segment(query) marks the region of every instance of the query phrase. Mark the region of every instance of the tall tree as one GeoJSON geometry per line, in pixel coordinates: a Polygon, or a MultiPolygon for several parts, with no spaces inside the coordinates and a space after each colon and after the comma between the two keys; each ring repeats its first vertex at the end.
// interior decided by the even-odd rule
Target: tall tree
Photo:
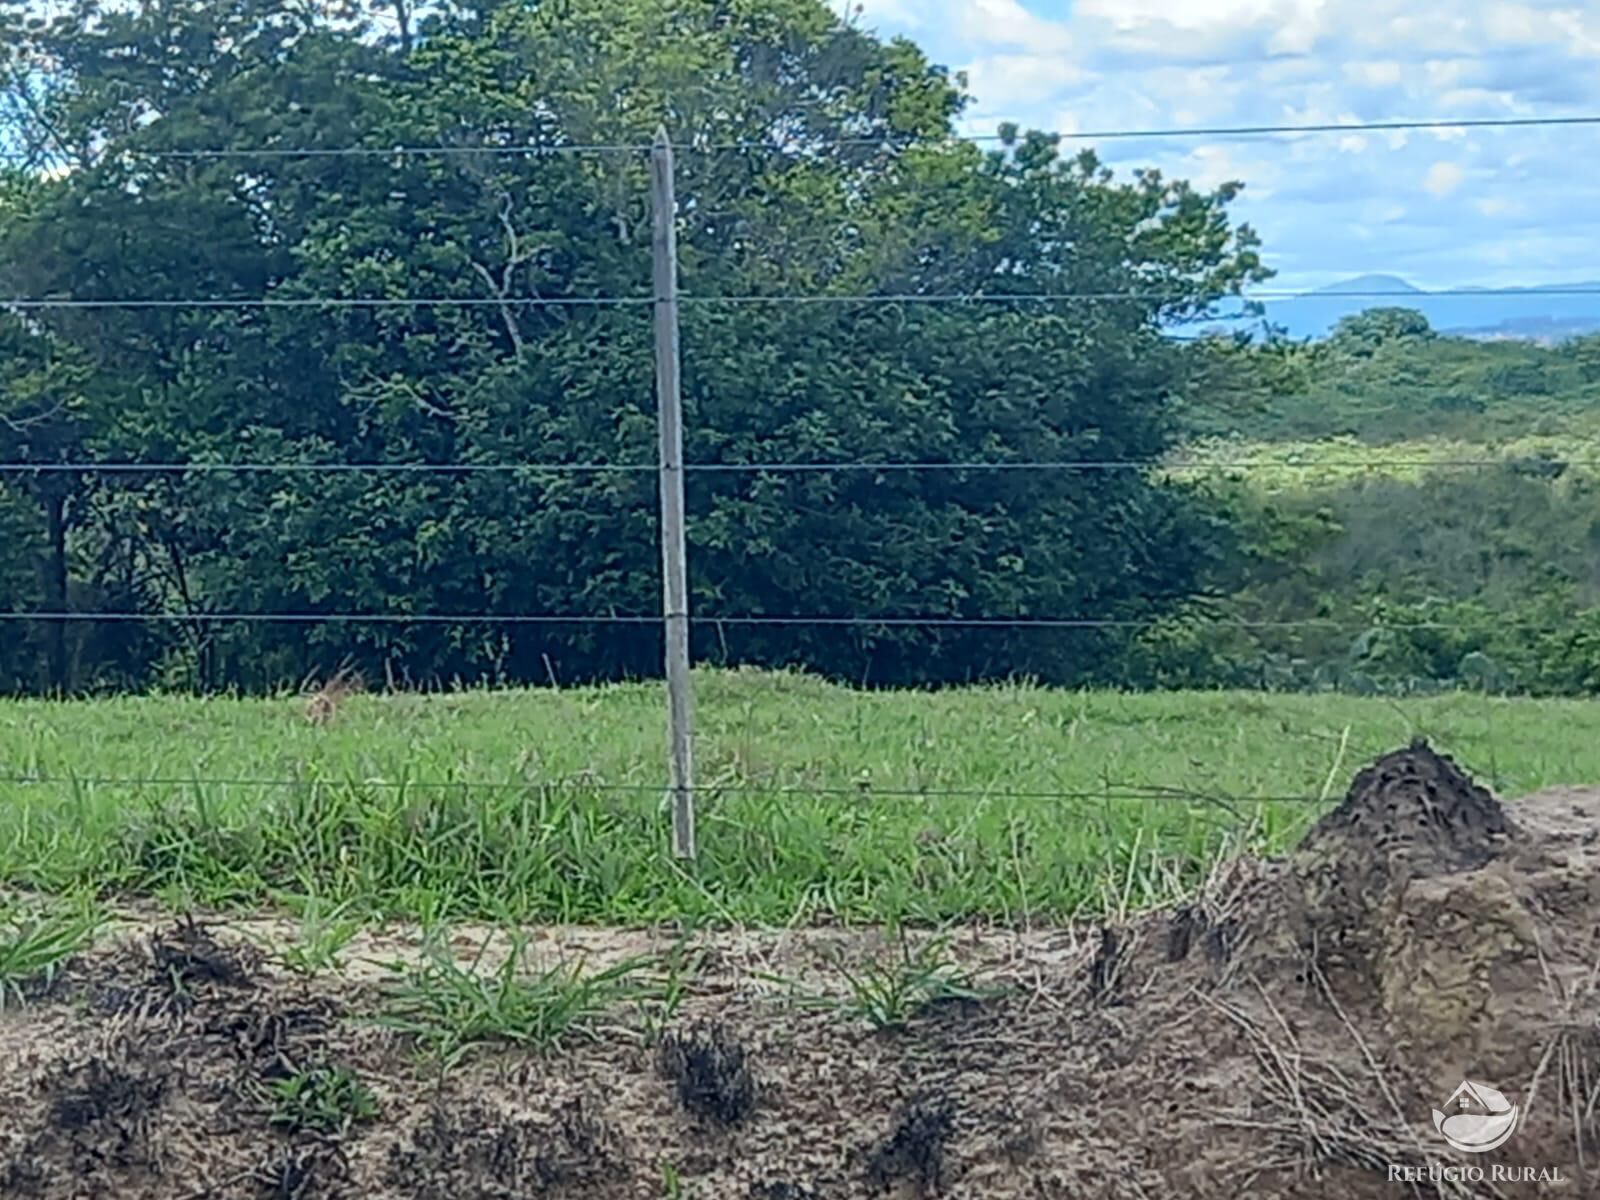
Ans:
{"type": "MultiPolygon", "coordinates": [[[[322,657],[355,653],[419,677],[654,671],[658,655],[652,630],[380,624],[290,630],[213,624],[207,611],[647,614],[656,605],[653,480],[647,471],[569,469],[581,464],[649,466],[655,454],[647,308],[649,269],[644,143],[664,123],[679,144],[689,456],[698,463],[1155,460],[1171,440],[1170,397],[1190,376],[1185,354],[1158,331],[1264,275],[1252,233],[1227,218],[1235,186],[1204,192],[1148,172],[1121,182],[1089,156],[1063,158],[1051,138],[1014,132],[991,154],[948,136],[965,103],[960,83],[907,42],[874,39],[816,0],[620,0],[443,4],[395,41],[270,0],[203,7],[155,1],[102,20],[87,3],[37,38],[59,64],[54,119],[64,143],[93,148],[13,241],[5,268],[31,293],[114,298],[271,298],[282,307],[61,310],[43,323],[121,389],[94,432],[97,447],[135,458],[567,465],[477,474],[215,474],[119,481],[97,512],[137,513],[141,553],[162,605],[196,617],[189,651],[209,683],[270,684],[322,657]],[[952,306],[916,298],[977,291],[1008,299],[952,306]],[[1059,292],[1128,298],[1043,302],[1059,292]],[[393,304],[323,305],[330,296],[393,304]]],[[[690,490],[693,588],[700,611],[739,614],[1134,617],[1159,611],[1199,587],[1208,550],[1187,497],[1143,472],[848,471],[696,474],[690,490]]],[[[1120,643],[1107,629],[1077,641],[834,626],[715,635],[701,651],[891,680],[958,678],[1016,669],[1078,679],[1111,670],[1120,643]]]]}

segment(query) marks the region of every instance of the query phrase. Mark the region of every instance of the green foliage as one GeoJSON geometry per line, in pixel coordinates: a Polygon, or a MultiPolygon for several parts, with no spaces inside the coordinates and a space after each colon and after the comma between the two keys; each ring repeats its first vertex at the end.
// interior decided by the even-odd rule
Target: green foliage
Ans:
{"type": "Polygon", "coordinates": [[[361,929],[362,921],[350,914],[352,906],[349,902],[331,906],[313,896],[305,903],[296,939],[289,945],[279,949],[278,956],[285,966],[298,974],[309,975],[342,968],[342,951],[361,929]]]}
{"type": "Polygon", "coordinates": [[[938,1006],[954,1002],[978,1003],[1001,994],[993,988],[979,986],[950,955],[946,939],[930,939],[913,949],[903,933],[898,953],[885,961],[871,962],[855,972],[841,966],[849,995],[840,1005],[841,1011],[880,1030],[901,1029],[938,1006]]]}
{"type": "MultiPolygon", "coordinates": [[[[536,307],[511,300],[642,296],[649,280],[645,162],[631,154],[472,154],[150,159],[137,152],[187,148],[639,143],[666,120],[678,142],[681,268],[691,294],[1146,291],[1163,299],[1087,306],[685,305],[685,390],[691,462],[1091,459],[1152,461],[1171,445],[1171,400],[1191,376],[1188,354],[1157,331],[1266,275],[1253,232],[1228,220],[1237,184],[1206,192],[1150,171],[1119,181],[1089,154],[1066,158],[1047,136],[1015,131],[991,154],[945,138],[967,102],[959,85],[908,42],[876,40],[818,0],[606,0],[580,5],[440,6],[405,39],[363,37],[283,0],[144,6],[111,15],[85,0],[19,35],[17,54],[50,64],[48,106],[12,112],[10,141],[42,149],[36,194],[5,221],[0,267],[27,294],[90,297],[395,297],[395,307],[52,310],[39,315],[37,335],[89,365],[74,454],[125,460],[649,464],[655,456],[649,325],[639,309],[536,307]],[[471,306],[401,304],[406,296],[474,300],[471,306]]],[[[525,471],[472,475],[57,475],[70,523],[71,605],[196,618],[86,632],[40,631],[10,686],[272,688],[350,656],[374,678],[519,681],[653,673],[660,662],[654,629],[427,624],[239,625],[198,619],[209,612],[646,613],[656,609],[653,480],[648,474],[525,471]]],[[[689,495],[695,607],[699,612],[1147,618],[1191,595],[1217,552],[1212,528],[1183,491],[1142,473],[697,474],[689,495]]],[[[841,627],[708,629],[696,652],[722,661],[806,664],[851,680],[950,681],[1020,670],[1059,680],[1108,677],[1127,638],[1114,628],[1066,644],[1023,635],[841,627]]]]}
{"type": "Polygon", "coordinates": [[[379,1024],[411,1037],[425,1050],[446,1063],[455,1063],[473,1045],[493,1041],[509,1042],[541,1049],[553,1049],[571,1035],[591,1032],[591,1024],[614,1006],[640,999],[645,992],[635,977],[651,963],[647,958],[628,959],[593,973],[584,971],[582,962],[558,964],[541,972],[525,973],[526,937],[519,932],[511,934],[508,951],[497,965],[485,967],[492,939],[485,938],[470,964],[458,963],[447,939],[431,941],[419,966],[393,965],[397,978],[388,986],[379,1024]]]}
{"type": "Polygon", "coordinates": [[[0,908],[0,1010],[13,1002],[22,1002],[33,990],[48,987],[66,962],[91,944],[104,919],[102,913],[87,907],[76,911],[36,912],[17,903],[0,908]]]}
{"type": "Polygon", "coordinates": [[[1593,386],[1600,378],[1600,338],[1581,338],[1552,346],[1529,341],[1482,340],[1433,334],[1422,314],[1407,309],[1379,308],[1343,320],[1326,341],[1304,345],[1242,346],[1232,350],[1229,373],[1212,370],[1209,388],[1183,412],[1186,430],[1197,436],[1239,436],[1268,442],[1348,437],[1367,447],[1425,438],[1459,441],[1485,446],[1534,433],[1600,435],[1600,396],[1593,386]]]}
{"type": "Polygon", "coordinates": [[[1413,350],[1416,343],[1428,341],[1434,337],[1429,321],[1423,313],[1401,307],[1377,307],[1339,320],[1329,339],[1329,347],[1333,352],[1357,358],[1371,358],[1382,351],[1413,350]]]}
{"type": "Polygon", "coordinates": [[[272,1082],[270,1088],[273,1104],[270,1122],[296,1133],[307,1131],[328,1135],[343,1135],[354,1125],[370,1121],[378,1116],[379,1106],[376,1096],[351,1070],[341,1066],[318,1065],[295,1072],[272,1082]]]}

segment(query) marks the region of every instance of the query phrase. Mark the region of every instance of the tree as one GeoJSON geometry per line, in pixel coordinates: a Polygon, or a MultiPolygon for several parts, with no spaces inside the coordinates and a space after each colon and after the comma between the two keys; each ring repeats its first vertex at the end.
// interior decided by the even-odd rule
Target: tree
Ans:
{"type": "MultiPolygon", "coordinates": [[[[1149,172],[1121,182],[1088,154],[1065,159],[1050,137],[1013,131],[989,154],[947,137],[965,102],[959,84],[906,41],[879,42],[815,0],[443,4],[387,42],[273,0],[190,7],[161,0],[104,17],[86,1],[35,38],[60,66],[51,124],[64,145],[93,148],[10,238],[4,267],[34,295],[275,298],[298,307],[59,310],[41,316],[42,329],[116,383],[116,403],[96,406],[93,448],[136,460],[645,465],[655,458],[647,309],[585,302],[648,295],[646,161],[634,149],[665,122],[678,142],[690,461],[701,463],[1154,460],[1171,444],[1173,399],[1194,377],[1190,354],[1158,331],[1265,276],[1252,232],[1227,218],[1236,185],[1204,192],[1149,172]],[[446,145],[450,154],[233,155],[226,150],[446,145]],[[970,293],[1012,298],[964,305],[848,301],[847,296],[970,293]],[[1128,299],[1040,303],[1039,293],[1125,294],[1128,299]],[[321,297],[393,298],[393,305],[321,307],[321,297]],[[159,156],[197,145],[225,152],[204,158],[159,156]]],[[[542,678],[654,671],[660,658],[654,630],[430,624],[232,626],[205,618],[224,611],[631,614],[655,611],[654,482],[644,471],[525,470],[472,474],[200,474],[97,481],[92,540],[128,546],[147,602],[195,619],[179,652],[202,684],[270,685],[348,653],[414,678],[542,678]]],[[[1217,547],[1189,495],[1143,472],[866,471],[696,474],[690,488],[693,586],[701,613],[1144,618],[1195,592],[1217,547]]],[[[1109,627],[1071,638],[827,626],[717,634],[700,651],[900,682],[1028,671],[1076,680],[1111,672],[1121,643],[1109,627]]]]}
{"type": "Polygon", "coordinates": [[[1420,311],[1399,307],[1375,307],[1358,314],[1343,318],[1337,323],[1329,339],[1332,348],[1357,357],[1369,357],[1388,344],[1410,340],[1427,340],[1434,336],[1428,318],[1420,311]]]}

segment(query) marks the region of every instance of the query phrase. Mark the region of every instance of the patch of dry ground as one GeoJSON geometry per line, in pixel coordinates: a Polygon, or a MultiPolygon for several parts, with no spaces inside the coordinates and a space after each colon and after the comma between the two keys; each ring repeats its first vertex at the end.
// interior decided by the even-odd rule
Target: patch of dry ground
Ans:
{"type": "MultiPolygon", "coordinates": [[[[484,1047],[446,1071],[421,1060],[405,1038],[366,1023],[393,971],[370,963],[417,956],[403,932],[365,936],[350,947],[347,971],[304,979],[281,970],[256,944],[282,935],[269,921],[138,929],[82,958],[46,993],[0,1014],[0,1195],[43,1198],[338,1197],[798,1200],[864,1196],[1042,1198],[1600,1195],[1600,790],[1545,791],[1506,808],[1420,744],[1379,760],[1286,861],[1231,864],[1187,907],[1092,930],[961,931],[947,948],[966,973],[1005,994],[938,1004],[896,1031],[797,998],[842,988],[841,964],[858,969],[900,953],[879,934],[830,929],[696,935],[686,997],[660,1027],[631,1009],[550,1051],[484,1047]],[[1468,1156],[1444,1145],[1430,1115],[1466,1077],[1499,1087],[1523,1105],[1523,1124],[1501,1150],[1468,1156]],[[289,1078],[341,1069],[370,1089],[377,1116],[342,1129],[286,1126],[272,1088],[289,1078]],[[1528,1168],[1559,1172],[1560,1183],[1503,1179],[1528,1168]],[[1415,1183],[1391,1182],[1390,1164],[1413,1168],[1415,1183]]],[[[591,967],[675,949],[670,931],[534,930],[527,965],[584,955],[591,967]]]]}

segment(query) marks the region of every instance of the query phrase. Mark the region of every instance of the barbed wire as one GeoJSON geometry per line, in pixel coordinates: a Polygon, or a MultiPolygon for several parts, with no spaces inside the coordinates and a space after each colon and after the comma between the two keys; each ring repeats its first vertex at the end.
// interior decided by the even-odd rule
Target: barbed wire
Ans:
{"type": "MultiPolygon", "coordinates": [[[[860,149],[906,150],[963,144],[1020,144],[1033,135],[1065,142],[1250,138],[1272,136],[1579,127],[1600,126],[1600,115],[1470,118],[1432,118],[1291,124],[1287,123],[1223,126],[1152,127],[1038,131],[1020,130],[1015,134],[952,133],[931,138],[918,134],[812,138],[709,140],[694,138],[670,143],[676,153],[792,152],[797,150],[860,149]]],[[[653,149],[651,141],[568,143],[510,142],[501,144],[407,143],[385,145],[220,147],[161,149],[119,148],[105,151],[104,157],[149,161],[267,160],[341,158],[401,158],[468,155],[534,157],[573,155],[641,155],[653,149]]],[[[31,162],[38,152],[0,150],[0,160],[31,162]]]]}
{"type": "Polygon", "coordinates": [[[465,308],[485,307],[586,308],[645,306],[657,303],[652,297],[378,297],[324,297],[86,298],[22,297],[0,302],[0,307],[10,307],[22,311],[119,309],[294,309],[465,308]]]}
{"type": "MultiPolygon", "coordinates": [[[[0,611],[0,622],[48,622],[240,624],[529,625],[659,625],[670,616],[683,615],[699,626],[781,627],[958,628],[1041,630],[1145,629],[1183,623],[1246,630],[1324,629],[1331,631],[1475,631],[1478,626],[1462,621],[1355,621],[1339,618],[1250,619],[1194,613],[1142,618],[968,617],[937,615],[843,615],[601,614],[389,613],[219,612],[47,611],[0,611]]],[[[1534,630],[1568,629],[1571,622],[1496,619],[1495,627],[1534,630]]]]}
{"type": "MultiPolygon", "coordinates": [[[[137,298],[17,297],[0,302],[0,306],[23,311],[123,309],[330,309],[527,307],[552,309],[572,308],[643,307],[665,302],[653,296],[552,297],[532,296],[488,297],[478,296],[320,297],[209,297],[137,298]]],[[[785,304],[903,305],[934,304],[1170,303],[1195,300],[1191,293],[1179,291],[1102,290],[1018,293],[962,292],[710,294],[679,293],[675,302],[689,306],[785,304]]],[[[1227,294],[1202,302],[1211,306],[1231,301],[1252,302],[1340,299],[1390,300],[1398,304],[1432,298],[1486,299],[1600,296],[1600,287],[1554,285],[1539,287],[1490,288],[1466,286],[1409,292],[1375,289],[1347,289],[1310,292],[1275,289],[1258,289],[1227,294]]],[[[1194,319],[1216,321],[1247,320],[1248,314],[1219,313],[1194,319]]]]}
{"type": "MultiPolygon", "coordinates": [[[[1046,790],[880,787],[869,784],[846,786],[701,782],[695,790],[706,795],[752,795],[802,799],[807,797],[865,799],[948,799],[1082,801],[1158,801],[1244,805],[1259,804],[1321,804],[1324,798],[1307,794],[1269,795],[1240,795],[1147,785],[1109,785],[1102,789],[1046,790]]],[[[519,791],[539,789],[568,789],[607,793],[659,795],[669,790],[667,784],[617,783],[579,779],[539,780],[410,780],[177,776],[130,776],[0,774],[0,784],[11,786],[71,786],[133,788],[235,787],[265,790],[279,789],[342,788],[391,791],[424,790],[519,791]]]]}
{"type": "MultiPolygon", "coordinates": [[[[861,473],[972,472],[1090,472],[1236,470],[1350,470],[1515,468],[1529,461],[1544,461],[1537,456],[1459,459],[1408,458],[1404,459],[1366,458],[1294,461],[1262,459],[1099,460],[955,461],[762,461],[743,463],[684,463],[681,469],[688,474],[857,472],[861,473]]],[[[196,462],[0,462],[0,475],[73,473],[96,474],[438,474],[510,473],[553,474],[658,473],[662,468],[656,463],[440,463],[196,462]]],[[[1557,456],[1548,461],[1565,468],[1600,468],[1600,459],[1575,459],[1557,456]]]]}

